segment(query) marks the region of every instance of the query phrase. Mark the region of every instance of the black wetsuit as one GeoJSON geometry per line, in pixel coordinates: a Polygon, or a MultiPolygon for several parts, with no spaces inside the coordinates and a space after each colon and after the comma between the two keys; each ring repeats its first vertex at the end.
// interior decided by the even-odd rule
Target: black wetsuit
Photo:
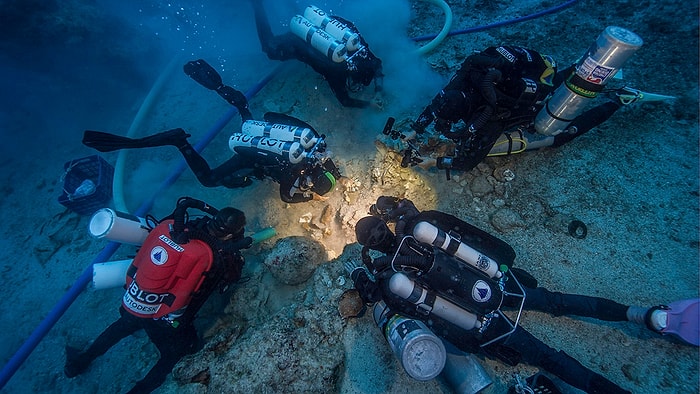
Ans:
{"type": "Polygon", "coordinates": [[[301,189],[299,185],[301,179],[308,170],[308,166],[305,161],[296,164],[292,164],[274,155],[261,156],[252,151],[235,154],[229,159],[212,170],[204,158],[189,144],[178,148],[187,162],[192,171],[203,186],[208,187],[223,186],[229,188],[245,187],[251,185],[253,177],[260,179],[268,177],[280,184],[279,194],[282,201],[289,203],[296,203],[309,201],[313,199],[313,195],[309,192],[301,189]]]}
{"type": "MultiPolygon", "coordinates": [[[[126,310],[123,305],[119,307],[120,318],[103,331],[85,351],[77,353],[69,351],[65,369],[67,377],[73,377],[83,372],[93,360],[104,354],[118,342],[140,330],[144,330],[160,354],[158,361],[141,380],[136,383],[129,393],[150,393],[162,384],[177,362],[184,356],[198,350],[200,342],[197,332],[193,323],[197,313],[213,291],[240,279],[244,258],[239,252],[234,252],[226,246],[242,240],[238,238],[225,241],[217,241],[213,248],[214,259],[213,268],[207,273],[206,278],[185,309],[184,315],[172,320],[137,317],[126,310]]],[[[203,229],[208,219],[199,218],[186,225],[192,228],[203,229]]]]}
{"type": "MultiPolygon", "coordinates": [[[[324,77],[336,97],[343,106],[349,107],[364,108],[369,106],[370,102],[350,97],[347,85],[351,80],[362,85],[367,86],[374,80],[376,92],[380,92],[382,88],[382,62],[368,48],[366,57],[355,59],[358,70],[354,72],[349,71],[345,61],[338,63],[334,62],[300,38],[291,32],[275,36],[273,33],[264,8],[262,0],[252,0],[257,30],[263,52],[272,60],[285,60],[296,59],[308,65],[324,77]]],[[[341,20],[352,29],[356,30],[350,22],[341,20]]],[[[362,44],[367,48],[367,43],[362,40],[362,44]]]]}
{"type": "MultiPolygon", "coordinates": [[[[383,300],[393,313],[400,313],[422,321],[437,335],[442,337],[462,350],[471,353],[482,352],[488,356],[497,358],[511,365],[522,362],[542,368],[556,375],[566,382],[590,393],[611,394],[628,392],[601,375],[592,371],[564,352],[555,350],[531,334],[519,325],[513,333],[484,347],[480,346],[507,333],[512,327],[506,322],[507,316],[502,315],[492,320],[487,329],[481,334],[478,329],[467,330],[435,315],[392,293],[388,285],[389,280],[395,273],[392,268],[392,264],[400,264],[399,258],[392,261],[393,252],[385,257],[375,258],[365,266],[374,273],[375,281],[371,280],[364,270],[354,270],[352,276],[356,287],[365,302],[372,303],[383,300]]],[[[522,270],[514,269],[514,274],[519,275],[526,292],[524,309],[537,310],[557,315],[569,315],[584,316],[609,321],[627,321],[627,306],[602,298],[552,292],[537,285],[536,281],[522,270]]],[[[451,230],[459,234],[463,242],[501,264],[511,266],[516,254],[507,243],[451,215],[435,211],[426,211],[419,214],[417,210],[407,209],[392,216],[402,215],[396,226],[396,246],[404,234],[411,234],[413,226],[420,221],[427,221],[447,232],[451,230]]],[[[407,269],[402,271],[417,282],[429,283],[427,269],[422,274],[423,278],[411,274],[415,269],[407,269]]],[[[516,307],[521,298],[506,295],[503,302],[504,306],[516,307]]],[[[417,248],[403,246],[398,256],[413,256],[417,248]]],[[[506,291],[517,294],[519,289],[512,279],[506,282],[506,291]]]]}
{"type": "MultiPolygon", "coordinates": [[[[443,92],[454,90],[464,92],[470,100],[469,105],[453,109],[443,116],[449,118],[450,122],[464,121],[466,126],[477,125],[474,136],[465,128],[457,132],[450,130],[442,132],[445,136],[452,139],[458,143],[457,152],[450,165],[443,165],[442,157],[438,159],[438,168],[451,168],[459,170],[469,170],[473,168],[485,158],[502,133],[520,127],[534,134],[534,118],[543,106],[543,100],[552,92],[563,83],[573,70],[573,66],[552,75],[546,80],[540,79],[546,70],[552,70],[539,53],[529,49],[513,46],[490,47],[479,53],[467,57],[449,83],[444,87],[443,92]],[[498,70],[497,76],[489,74],[489,70],[498,70]]],[[[575,118],[569,126],[567,131],[555,136],[553,146],[560,146],[585,133],[605,121],[621,107],[619,103],[611,101],[592,108],[575,118]]],[[[425,109],[416,121],[419,131],[433,121],[435,105],[439,99],[439,95],[425,109]]]]}
{"type": "MultiPolygon", "coordinates": [[[[222,164],[212,169],[205,159],[187,140],[188,135],[183,129],[175,129],[165,132],[137,139],[96,131],[85,131],[83,143],[102,152],[108,152],[116,150],[173,145],[177,147],[198,180],[204,187],[215,187],[240,188],[250,186],[254,178],[261,179],[268,177],[280,184],[279,194],[282,201],[289,203],[305,202],[313,199],[313,194],[304,185],[304,178],[317,170],[319,166],[304,159],[300,163],[293,164],[279,155],[252,147],[237,147],[233,156],[222,164]]],[[[243,121],[253,119],[246,100],[242,93],[230,87],[230,92],[235,93],[236,100],[219,92],[228,101],[237,108],[243,121]]],[[[281,114],[270,113],[265,115],[288,120],[295,124],[312,129],[309,125],[297,119],[281,114]]],[[[340,173],[331,159],[327,158],[321,165],[339,178],[340,173]]]]}

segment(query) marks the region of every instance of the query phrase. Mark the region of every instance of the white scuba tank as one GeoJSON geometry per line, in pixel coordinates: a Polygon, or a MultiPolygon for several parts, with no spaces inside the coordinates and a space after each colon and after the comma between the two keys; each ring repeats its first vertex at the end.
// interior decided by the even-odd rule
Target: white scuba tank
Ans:
{"type": "Polygon", "coordinates": [[[397,314],[390,315],[391,311],[381,299],[375,305],[373,311],[374,321],[383,332],[392,350],[401,363],[405,371],[413,378],[420,381],[430,380],[438,376],[445,366],[446,358],[446,350],[443,343],[422,321],[397,314]]]}
{"type": "Polygon", "coordinates": [[[300,15],[296,15],[291,19],[290,26],[290,30],[296,35],[308,43],[314,48],[322,53],[331,60],[336,63],[340,63],[346,60],[347,50],[345,44],[337,40],[324,30],[315,26],[308,20],[300,15]]]}
{"type": "Polygon", "coordinates": [[[503,274],[499,269],[498,263],[467,245],[453,238],[442,230],[427,222],[421,221],[413,228],[413,234],[416,240],[433,245],[484,273],[493,278],[500,278],[503,274]]]}
{"type": "Polygon", "coordinates": [[[389,279],[389,288],[392,293],[418,306],[425,305],[431,313],[452,323],[466,330],[469,330],[481,327],[481,323],[476,315],[467,311],[439,296],[435,294],[435,299],[433,305],[427,305],[425,301],[429,299],[430,292],[417,284],[403,273],[396,273],[389,279]]]}
{"type": "Polygon", "coordinates": [[[134,259],[124,259],[126,260],[113,261],[93,264],[93,277],[92,282],[95,290],[100,290],[125,286],[127,270],[132,263],[134,259]]]}
{"type": "Polygon", "coordinates": [[[577,117],[610,79],[612,79],[621,67],[632,54],[642,46],[643,41],[638,35],[624,28],[615,26],[608,26],[600,35],[590,48],[584,57],[578,62],[572,75],[559,87],[536,116],[534,125],[537,132],[546,135],[556,135],[564,131],[571,121],[577,117]]]}
{"type": "Polygon", "coordinates": [[[229,140],[229,146],[231,150],[235,152],[235,147],[251,147],[259,149],[282,156],[286,160],[293,164],[301,162],[304,157],[304,149],[299,142],[293,141],[286,141],[260,136],[256,136],[239,133],[234,133],[229,140]]]}
{"type": "Polygon", "coordinates": [[[150,231],[144,218],[139,217],[126,213],[116,211],[110,208],[103,208],[96,211],[91,218],[88,227],[89,234],[98,239],[104,238],[110,241],[140,246],[144,242],[150,231]]]}
{"type": "Polygon", "coordinates": [[[344,43],[348,52],[356,51],[359,47],[361,42],[359,34],[355,32],[349,27],[347,25],[336,19],[331,17],[326,12],[315,6],[312,5],[307,7],[303,16],[316,26],[324,30],[334,38],[344,43]]]}
{"type": "Polygon", "coordinates": [[[502,156],[516,154],[532,150],[539,149],[543,147],[550,146],[554,143],[554,137],[536,133],[524,132],[520,130],[504,132],[494,144],[488,154],[488,156],[502,156]]]}
{"type": "Polygon", "coordinates": [[[242,125],[241,129],[242,133],[255,136],[268,137],[274,139],[285,141],[297,141],[305,149],[311,148],[318,140],[318,137],[314,131],[308,128],[278,124],[255,120],[247,120],[242,125]]]}

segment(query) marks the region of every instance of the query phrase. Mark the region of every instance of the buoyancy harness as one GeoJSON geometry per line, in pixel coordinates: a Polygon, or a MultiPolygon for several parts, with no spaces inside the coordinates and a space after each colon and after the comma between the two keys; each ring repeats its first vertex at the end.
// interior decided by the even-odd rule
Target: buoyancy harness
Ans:
{"type": "Polygon", "coordinates": [[[515,257],[515,252],[507,243],[453,216],[436,211],[425,211],[408,220],[408,224],[402,227],[401,239],[396,253],[374,259],[371,268],[386,283],[384,292],[389,306],[405,314],[427,321],[428,326],[435,328],[438,335],[448,338],[459,339],[464,348],[473,348],[474,340],[485,346],[506,337],[515,330],[519,321],[526,293],[510,268],[515,257]],[[511,321],[501,310],[505,296],[520,298],[520,307],[516,318],[511,321]],[[496,335],[491,334],[486,341],[480,340],[494,319],[504,321],[506,328],[496,335]],[[516,285],[505,286],[506,281],[513,281],[516,285]],[[429,233],[426,228],[438,230],[429,233]]]}

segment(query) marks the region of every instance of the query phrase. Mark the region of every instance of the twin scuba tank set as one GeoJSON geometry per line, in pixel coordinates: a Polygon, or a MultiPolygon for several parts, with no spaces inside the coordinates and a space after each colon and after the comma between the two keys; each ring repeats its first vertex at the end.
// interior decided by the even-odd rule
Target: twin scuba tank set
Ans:
{"type": "Polygon", "coordinates": [[[338,63],[347,62],[349,68],[354,67],[352,59],[355,55],[361,55],[365,49],[362,44],[362,40],[359,33],[343,22],[330,16],[318,7],[312,5],[306,8],[303,15],[297,15],[292,18],[290,22],[290,30],[297,36],[306,42],[333,62],[338,63]]]}
{"type": "Polygon", "coordinates": [[[255,148],[275,155],[292,164],[298,164],[306,158],[311,159],[325,152],[325,136],[320,136],[312,129],[305,127],[285,125],[255,120],[248,120],[242,123],[241,133],[233,133],[229,140],[229,148],[235,153],[237,147],[248,148],[255,148]]]}
{"type": "MultiPolygon", "coordinates": [[[[389,280],[389,289],[393,294],[414,305],[416,313],[427,317],[427,322],[444,321],[465,331],[485,332],[494,318],[503,319],[510,328],[507,332],[482,344],[483,347],[508,336],[515,330],[519,322],[525,298],[525,291],[506,264],[500,266],[496,261],[461,241],[459,235],[452,232],[448,233],[428,222],[422,221],[414,226],[411,235],[405,235],[390,262],[393,272],[389,280]],[[398,256],[403,247],[409,247],[408,239],[416,241],[432,253],[432,260],[429,267],[410,266],[411,256],[398,256]],[[521,298],[516,318],[511,322],[500,309],[505,295],[521,298]],[[505,290],[505,280],[515,281],[520,293],[510,293],[505,290]]],[[[381,301],[374,305],[374,318],[406,372],[414,379],[422,381],[433,379],[445,369],[444,375],[453,387],[463,387],[466,383],[473,386],[466,392],[475,393],[492,383],[488,375],[471,355],[459,352],[459,357],[447,353],[443,343],[424,322],[398,313],[391,315],[385,303],[381,301]]]]}

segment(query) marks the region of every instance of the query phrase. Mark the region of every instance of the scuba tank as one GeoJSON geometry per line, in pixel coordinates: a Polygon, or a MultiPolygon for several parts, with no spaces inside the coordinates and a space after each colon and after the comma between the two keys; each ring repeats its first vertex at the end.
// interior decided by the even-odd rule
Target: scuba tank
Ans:
{"type": "Polygon", "coordinates": [[[295,15],[290,22],[290,28],[293,33],[319,51],[324,54],[329,59],[336,63],[340,63],[346,60],[347,50],[345,44],[337,40],[324,30],[315,26],[309,20],[299,15],[295,15]]]}
{"type": "Polygon", "coordinates": [[[140,246],[145,240],[149,233],[149,229],[144,218],[139,217],[129,214],[116,211],[109,208],[102,208],[95,212],[91,218],[88,227],[89,234],[96,238],[104,238],[110,241],[140,246]]]}
{"type": "Polygon", "coordinates": [[[535,119],[535,128],[538,133],[552,136],[563,132],[571,121],[582,112],[591,99],[595,98],[605,85],[612,78],[631,55],[642,46],[643,40],[636,34],[626,29],[615,26],[608,26],[591,46],[586,54],[577,64],[574,71],[554,93],[537,115],[535,119]]]}
{"type": "Polygon", "coordinates": [[[297,141],[305,149],[311,148],[319,139],[315,132],[308,128],[304,128],[300,127],[254,120],[247,120],[242,125],[241,129],[242,133],[254,136],[267,137],[273,139],[284,141],[297,141]]]}
{"type": "Polygon", "coordinates": [[[455,258],[444,253],[436,253],[433,259],[433,264],[429,270],[415,279],[421,285],[431,289],[439,289],[438,294],[464,309],[481,316],[488,314],[499,308],[503,298],[503,293],[497,281],[487,277],[481,272],[467,266],[455,258]]]}
{"type": "Polygon", "coordinates": [[[240,133],[234,133],[229,140],[229,146],[232,151],[236,152],[236,147],[255,148],[278,155],[293,164],[297,164],[303,160],[305,156],[305,151],[299,142],[293,141],[284,141],[262,136],[256,136],[240,133]]]}
{"type": "Polygon", "coordinates": [[[402,273],[394,273],[389,281],[389,288],[392,293],[416,305],[418,310],[426,311],[435,315],[467,331],[481,327],[481,323],[476,315],[458,306],[432,291],[427,290],[419,285],[402,273]]]}
{"type": "Polygon", "coordinates": [[[337,40],[343,42],[348,52],[356,51],[359,47],[361,43],[359,34],[354,31],[345,24],[337,19],[330,17],[326,12],[315,6],[312,5],[307,7],[303,16],[316,26],[324,30],[337,40]]]}
{"type": "Polygon", "coordinates": [[[375,322],[382,331],[392,350],[399,360],[406,373],[413,378],[420,381],[430,380],[438,376],[445,366],[446,352],[444,344],[423,322],[398,314],[390,315],[391,311],[383,301],[379,301],[374,305],[373,314],[375,322]]]}
{"type": "Polygon", "coordinates": [[[422,221],[417,224],[413,229],[413,235],[418,241],[436,246],[450,255],[453,256],[484,273],[491,278],[499,278],[504,275],[499,269],[498,263],[458,240],[428,222],[422,221]]]}
{"type": "Polygon", "coordinates": [[[125,286],[127,270],[133,262],[133,259],[126,259],[124,260],[113,261],[93,264],[93,273],[92,282],[94,290],[99,290],[118,287],[122,287],[125,286]]]}
{"type": "Polygon", "coordinates": [[[474,394],[483,393],[485,389],[493,383],[492,379],[474,355],[463,352],[447,341],[443,340],[446,350],[446,360],[444,368],[441,375],[453,390],[457,394],[474,394]]]}
{"type": "Polygon", "coordinates": [[[542,134],[526,132],[520,129],[516,129],[516,130],[504,132],[494,144],[488,154],[489,157],[496,156],[503,156],[522,153],[523,152],[542,148],[554,144],[554,136],[546,136],[542,134]]]}

